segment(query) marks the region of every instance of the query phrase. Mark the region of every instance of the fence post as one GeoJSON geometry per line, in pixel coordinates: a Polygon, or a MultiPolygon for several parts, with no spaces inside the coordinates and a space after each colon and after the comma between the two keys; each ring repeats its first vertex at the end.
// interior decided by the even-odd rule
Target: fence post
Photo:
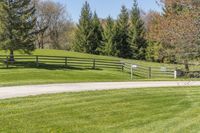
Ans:
{"type": "Polygon", "coordinates": [[[175,70],[174,73],[174,79],[177,79],[177,70],[175,70]]]}
{"type": "Polygon", "coordinates": [[[39,64],[39,59],[37,55],[36,57],[36,65],[38,68],[39,64]]]}
{"type": "Polygon", "coordinates": [[[121,62],[121,67],[122,73],[124,71],[124,67],[125,63],[123,62],[121,62]]]}
{"type": "Polygon", "coordinates": [[[93,67],[91,68],[95,69],[96,65],[96,61],[97,60],[93,59],[93,67]]]}
{"type": "Polygon", "coordinates": [[[7,55],[6,60],[6,68],[10,67],[9,66],[9,59],[7,55]]]}
{"type": "Polygon", "coordinates": [[[177,79],[177,67],[175,67],[174,74],[174,79],[177,79]]]}
{"type": "Polygon", "coordinates": [[[177,71],[175,69],[174,74],[174,79],[178,78],[177,77],[177,71]]]}
{"type": "Polygon", "coordinates": [[[67,69],[67,57],[65,57],[65,66],[67,69]]]}
{"type": "Polygon", "coordinates": [[[149,67],[148,70],[148,77],[150,80],[152,76],[151,71],[151,67],[149,67]]]}
{"type": "Polygon", "coordinates": [[[133,68],[131,63],[131,80],[133,80],[133,68]]]}

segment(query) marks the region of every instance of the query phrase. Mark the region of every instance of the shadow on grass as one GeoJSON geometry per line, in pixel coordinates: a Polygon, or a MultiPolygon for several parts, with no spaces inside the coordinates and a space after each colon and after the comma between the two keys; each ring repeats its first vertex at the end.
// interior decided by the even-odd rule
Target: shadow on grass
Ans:
{"type": "Polygon", "coordinates": [[[2,65],[2,67],[0,67],[0,69],[16,69],[29,68],[41,69],[54,70],[64,70],[68,69],[73,70],[102,70],[104,69],[97,68],[93,69],[92,67],[86,66],[69,66],[71,65],[66,66],[61,64],[51,64],[39,63],[38,65],[34,62],[16,62],[12,64],[9,64],[8,68],[5,66],[7,65],[2,65]]]}

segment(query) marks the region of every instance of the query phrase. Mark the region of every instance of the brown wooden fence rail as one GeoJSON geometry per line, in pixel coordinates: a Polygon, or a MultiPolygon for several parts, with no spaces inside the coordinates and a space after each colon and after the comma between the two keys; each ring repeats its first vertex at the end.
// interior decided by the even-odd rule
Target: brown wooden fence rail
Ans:
{"type": "Polygon", "coordinates": [[[15,55],[15,61],[13,62],[9,61],[9,56],[4,55],[0,55],[1,66],[4,67],[8,68],[10,67],[25,66],[29,65],[33,67],[37,67],[48,66],[58,66],[68,68],[72,67],[73,68],[84,68],[99,69],[103,69],[108,68],[112,69],[123,70],[123,65],[120,61],[120,60],[99,59],[91,58],[82,58],[74,57],[56,56],[52,56],[34,55],[15,55]]]}
{"type": "MultiPolygon", "coordinates": [[[[86,58],[72,57],[58,56],[54,56],[34,55],[15,55],[15,62],[10,62],[9,60],[9,56],[5,55],[0,55],[0,68],[22,67],[36,67],[41,68],[45,67],[47,68],[51,67],[56,68],[60,67],[65,68],[69,68],[98,69],[109,69],[120,70],[131,74],[131,69],[133,64],[129,62],[117,60],[104,59],[86,58]]],[[[171,68],[153,67],[147,66],[137,65],[137,67],[133,69],[133,77],[136,78],[148,79],[155,78],[174,78],[174,70],[176,70],[171,68]]]]}

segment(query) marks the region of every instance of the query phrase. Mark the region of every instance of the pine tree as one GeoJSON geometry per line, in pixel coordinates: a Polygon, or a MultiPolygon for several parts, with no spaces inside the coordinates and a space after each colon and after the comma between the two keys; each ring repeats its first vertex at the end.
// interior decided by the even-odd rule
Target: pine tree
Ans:
{"type": "Polygon", "coordinates": [[[25,1],[19,0],[4,0],[3,3],[3,9],[5,13],[5,14],[2,18],[1,16],[1,21],[5,27],[5,31],[2,36],[1,38],[2,44],[1,42],[1,47],[5,50],[9,50],[10,52],[10,61],[14,61],[14,51],[17,50],[22,50],[27,53],[30,53],[30,51],[33,51],[35,47],[34,48],[35,34],[36,34],[35,29],[35,24],[36,20],[35,13],[35,7],[36,6],[32,5],[31,0],[23,0],[25,1]]]}
{"type": "Polygon", "coordinates": [[[82,8],[81,15],[79,20],[79,24],[77,25],[77,29],[75,35],[74,50],[78,52],[91,53],[92,53],[92,47],[91,49],[92,43],[92,35],[93,33],[92,24],[93,26],[92,21],[92,14],[90,8],[89,3],[86,1],[82,8]]]}
{"type": "Polygon", "coordinates": [[[134,0],[133,9],[132,7],[131,14],[131,23],[129,35],[129,42],[131,46],[132,52],[132,58],[137,59],[144,60],[145,58],[145,53],[147,45],[147,43],[145,39],[145,31],[144,22],[141,20],[140,15],[140,11],[138,7],[137,0],[134,0]]]}
{"type": "Polygon", "coordinates": [[[127,58],[131,58],[132,55],[130,46],[128,42],[129,34],[128,36],[129,26],[129,14],[126,7],[122,5],[121,12],[118,18],[117,23],[115,26],[115,35],[114,39],[116,44],[117,52],[117,56],[120,57],[127,58]]]}
{"type": "Polygon", "coordinates": [[[106,20],[106,24],[104,28],[103,37],[104,46],[102,50],[102,53],[105,55],[111,56],[115,56],[116,54],[116,46],[114,40],[115,33],[114,32],[114,23],[113,19],[109,16],[106,20]]]}
{"type": "MultiPolygon", "coordinates": [[[[1,19],[0,20],[0,41],[1,39],[3,33],[4,27],[1,19]]],[[[2,7],[3,3],[4,2],[0,1],[0,18],[2,18],[4,16],[4,12],[2,7]]],[[[0,42],[0,43],[1,43],[2,42],[0,42]]]]}
{"type": "Polygon", "coordinates": [[[102,42],[103,38],[102,35],[103,29],[101,25],[100,21],[96,12],[94,12],[94,14],[92,22],[92,29],[93,29],[92,33],[93,31],[92,36],[91,51],[92,54],[100,54],[100,53],[102,46],[102,42]]]}

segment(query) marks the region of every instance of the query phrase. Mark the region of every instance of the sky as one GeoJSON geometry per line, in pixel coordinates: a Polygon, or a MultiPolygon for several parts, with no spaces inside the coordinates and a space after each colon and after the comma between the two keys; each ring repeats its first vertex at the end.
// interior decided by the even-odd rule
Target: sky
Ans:
{"type": "MultiPolygon", "coordinates": [[[[115,20],[120,12],[121,6],[124,5],[130,10],[133,4],[133,0],[55,0],[53,1],[61,3],[66,6],[67,10],[70,15],[71,19],[75,22],[78,22],[83,4],[86,1],[88,1],[90,5],[92,11],[96,11],[100,19],[101,18],[105,18],[110,15],[111,16],[112,16],[115,20]]],[[[161,7],[156,3],[156,0],[138,0],[138,4],[140,8],[146,12],[147,12],[150,10],[152,10],[161,11],[161,7]]]]}

